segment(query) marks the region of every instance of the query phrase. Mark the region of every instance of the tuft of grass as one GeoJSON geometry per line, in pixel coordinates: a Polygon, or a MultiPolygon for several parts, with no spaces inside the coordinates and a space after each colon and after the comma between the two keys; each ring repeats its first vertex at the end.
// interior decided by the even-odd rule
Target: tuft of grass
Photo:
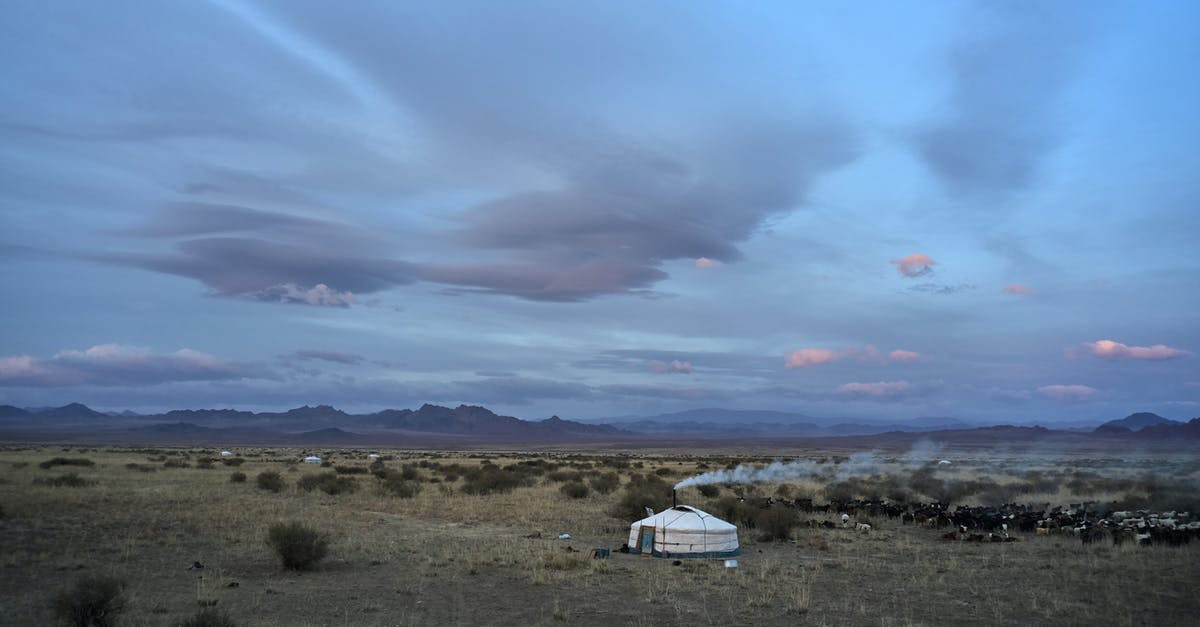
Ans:
{"type": "Polygon", "coordinates": [[[616,490],[620,485],[620,476],[615,472],[605,472],[593,478],[589,482],[589,486],[599,494],[608,494],[616,490]]]}
{"type": "Polygon", "coordinates": [[[191,464],[186,461],[178,459],[169,459],[163,463],[163,468],[190,468],[191,464]]]}
{"type": "Polygon", "coordinates": [[[230,479],[230,483],[244,483],[247,479],[247,475],[244,473],[239,471],[231,474],[230,479]]]}
{"type": "Polygon", "coordinates": [[[56,457],[39,463],[39,467],[43,469],[48,469],[57,466],[77,466],[90,467],[95,465],[94,462],[86,458],[74,458],[56,457]]]}
{"type": "Polygon", "coordinates": [[[329,542],[328,535],[309,528],[298,522],[277,523],[270,526],[266,541],[279,557],[284,568],[297,571],[308,570],[327,555],[329,542]]]}
{"type": "Polygon", "coordinates": [[[124,593],[125,584],[116,578],[100,575],[90,575],[80,578],[70,590],[61,591],[53,601],[54,612],[61,622],[78,627],[109,627],[117,624],[118,617],[125,610],[126,600],[124,593]]]}
{"type": "Polygon", "coordinates": [[[282,477],[277,471],[265,471],[258,474],[256,478],[256,484],[258,488],[277,493],[283,490],[285,485],[282,477]]]}

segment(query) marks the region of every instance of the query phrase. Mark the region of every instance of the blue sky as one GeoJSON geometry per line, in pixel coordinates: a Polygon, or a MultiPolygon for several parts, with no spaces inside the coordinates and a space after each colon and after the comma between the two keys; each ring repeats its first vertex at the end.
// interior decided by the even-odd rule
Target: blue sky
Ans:
{"type": "Polygon", "coordinates": [[[1200,415],[1200,280],[1200,74],[1200,5],[1186,2],[649,3],[355,3],[233,1],[182,3],[16,2],[0,27],[0,284],[0,403],[32,407],[78,401],[100,408],[145,411],[179,407],[274,409],[325,402],[353,411],[471,402],[524,418],[590,418],[710,407],[790,410],[818,416],[897,419],[936,415],[983,421],[1110,419],[1143,409],[1178,419],[1200,415]]]}

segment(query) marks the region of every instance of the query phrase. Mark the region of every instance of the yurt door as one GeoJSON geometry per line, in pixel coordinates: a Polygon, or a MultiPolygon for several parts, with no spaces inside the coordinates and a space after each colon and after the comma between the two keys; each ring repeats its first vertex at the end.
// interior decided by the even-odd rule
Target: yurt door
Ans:
{"type": "Polygon", "coordinates": [[[639,546],[640,551],[643,556],[650,556],[653,549],[655,528],[651,526],[641,526],[639,546]]]}

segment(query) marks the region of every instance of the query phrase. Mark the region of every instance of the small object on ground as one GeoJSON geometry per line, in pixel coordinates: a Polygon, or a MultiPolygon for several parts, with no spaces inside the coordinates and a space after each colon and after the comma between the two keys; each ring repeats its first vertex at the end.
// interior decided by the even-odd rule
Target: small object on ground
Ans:
{"type": "Polygon", "coordinates": [[[203,569],[204,565],[200,562],[198,561],[194,561],[192,565],[187,569],[190,570],[196,570],[203,569]]]}
{"type": "Polygon", "coordinates": [[[671,565],[678,566],[682,565],[682,561],[680,560],[674,560],[671,565]]]}
{"type": "Polygon", "coordinates": [[[530,539],[535,539],[543,537],[540,531],[539,532],[535,532],[527,535],[523,537],[530,539]]]}
{"type": "Polygon", "coordinates": [[[235,581],[231,581],[233,582],[228,583],[226,587],[231,588],[236,588],[240,586],[239,582],[235,581]]]}
{"type": "Polygon", "coordinates": [[[572,539],[569,533],[563,533],[558,536],[560,540],[561,539],[566,540],[572,539]]]}
{"type": "Polygon", "coordinates": [[[728,559],[723,561],[726,568],[738,568],[738,559],[728,559]]]}
{"type": "Polygon", "coordinates": [[[595,547],[591,552],[591,557],[594,559],[607,559],[610,554],[610,549],[607,547],[595,547]]]}
{"type": "Polygon", "coordinates": [[[568,552],[579,552],[571,546],[569,545],[564,549],[568,552]]]}

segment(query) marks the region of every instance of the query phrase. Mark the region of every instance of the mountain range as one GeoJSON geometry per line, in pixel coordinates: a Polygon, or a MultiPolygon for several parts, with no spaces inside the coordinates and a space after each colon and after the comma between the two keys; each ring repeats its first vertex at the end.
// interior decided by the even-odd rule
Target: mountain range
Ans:
{"type": "Polygon", "coordinates": [[[417,409],[390,409],[364,414],[350,414],[328,405],[302,406],[282,412],[257,412],[229,409],[187,409],[144,415],[127,412],[101,413],[77,402],[59,407],[23,408],[0,404],[0,441],[63,441],[82,438],[99,442],[231,442],[291,445],[328,444],[367,446],[374,444],[435,446],[480,445],[490,443],[624,443],[630,445],[651,445],[672,442],[704,445],[733,440],[838,438],[848,443],[869,440],[898,443],[929,437],[947,441],[982,442],[1070,437],[1108,441],[1200,441],[1200,417],[1184,423],[1143,411],[1087,429],[1049,429],[1034,425],[974,425],[953,418],[927,417],[900,422],[875,422],[818,418],[794,412],[706,408],[649,416],[626,416],[593,423],[557,418],[533,421],[497,414],[482,406],[462,405],[453,408],[426,404],[417,409]]]}

